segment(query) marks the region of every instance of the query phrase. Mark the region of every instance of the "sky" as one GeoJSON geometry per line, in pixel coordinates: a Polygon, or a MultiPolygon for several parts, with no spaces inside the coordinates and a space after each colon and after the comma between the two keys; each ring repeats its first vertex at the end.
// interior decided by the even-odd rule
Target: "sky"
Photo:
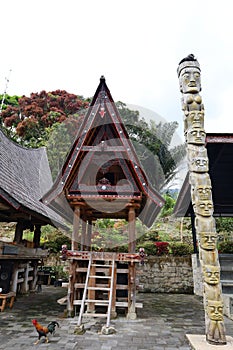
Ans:
{"type": "Polygon", "coordinates": [[[104,75],[114,100],[141,107],[152,112],[153,116],[160,115],[166,122],[176,121],[180,124],[176,134],[183,140],[183,114],[181,110],[181,95],[176,71],[179,61],[191,53],[195,55],[201,66],[202,91],[201,93],[205,109],[205,132],[233,132],[233,116],[231,116],[231,102],[233,98],[233,28],[231,0],[214,1],[152,0],[97,0],[9,0],[1,3],[0,31],[1,35],[0,78],[0,94],[6,90],[9,95],[27,95],[44,90],[48,92],[59,89],[86,97],[93,96],[98,85],[100,76],[104,75]]]}

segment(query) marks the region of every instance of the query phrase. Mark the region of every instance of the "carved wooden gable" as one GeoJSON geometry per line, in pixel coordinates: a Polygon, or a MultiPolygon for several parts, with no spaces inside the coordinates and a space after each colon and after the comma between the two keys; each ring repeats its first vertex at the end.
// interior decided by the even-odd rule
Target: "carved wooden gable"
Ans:
{"type": "MultiPolygon", "coordinates": [[[[63,192],[72,209],[76,206],[77,201],[82,204],[82,212],[84,216],[91,215],[92,220],[99,217],[128,218],[128,205],[133,204],[137,209],[137,216],[139,216],[143,209],[147,208],[150,223],[158,213],[164,202],[163,198],[151,187],[137,157],[106,83],[104,77],[101,77],[100,82],[92,101],[80,128],[78,135],[66,160],[59,178],[59,184],[55,185],[45,198],[49,203],[54,200],[54,194],[63,192]]],[[[147,216],[144,212],[142,221],[147,216]]]]}

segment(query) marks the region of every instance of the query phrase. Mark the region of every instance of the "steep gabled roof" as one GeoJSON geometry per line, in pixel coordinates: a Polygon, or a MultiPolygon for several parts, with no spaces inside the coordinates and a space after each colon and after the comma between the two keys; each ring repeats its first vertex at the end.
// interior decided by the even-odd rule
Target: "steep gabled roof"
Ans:
{"type": "Polygon", "coordinates": [[[29,149],[22,147],[8,139],[0,129],[0,221],[15,221],[26,218],[33,223],[43,224],[52,224],[63,225],[63,220],[52,210],[44,205],[40,200],[41,196],[51,187],[52,183],[51,175],[49,167],[45,148],[35,149],[29,149]]]}
{"type": "MultiPolygon", "coordinates": [[[[45,203],[52,207],[60,213],[64,212],[63,205],[67,207],[67,203],[64,193],[71,201],[73,196],[78,196],[86,201],[96,200],[99,197],[109,198],[108,194],[101,193],[96,187],[96,183],[90,186],[90,178],[96,176],[98,169],[108,165],[108,161],[118,160],[126,179],[130,179],[131,186],[119,187],[119,193],[114,197],[127,201],[131,198],[136,201],[140,201],[140,208],[137,214],[144,224],[151,226],[165,201],[161,196],[150,184],[136,154],[112,97],[103,76],[102,76],[98,87],[87,112],[81,125],[76,139],[68,155],[60,173],[52,188],[47,192],[43,199],[45,203]],[[87,173],[89,177],[87,180],[87,173]]],[[[111,197],[117,190],[111,186],[111,197]]],[[[68,218],[70,211],[65,209],[64,215],[68,218]]],[[[96,219],[102,214],[95,211],[96,219]]],[[[118,213],[120,218],[124,211],[118,213]]]]}
{"type": "MultiPolygon", "coordinates": [[[[214,208],[214,216],[233,217],[233,188],[232,184],[233,174],[233,134],[224,133],[220,134],[214,133],[207,133],[206,140],[206,145],[209,162],[209,171],[212,187],[212,192],[214,208]]],[[[192,213],[192,207],[189,180],[189,172],[187,174],[179,194],[174,211],[174,216],[183,217],[190,216],[192,213]]]]}

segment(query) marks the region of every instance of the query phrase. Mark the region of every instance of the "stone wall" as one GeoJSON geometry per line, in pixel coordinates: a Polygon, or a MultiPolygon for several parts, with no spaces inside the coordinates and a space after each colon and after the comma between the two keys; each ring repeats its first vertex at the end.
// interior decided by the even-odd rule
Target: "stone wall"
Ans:
{"type": "Polygon", "coordinates": [[[137,269],[137,275],[139,287],[142,292],[163,293],[193,293],[193,276],[191,256],[180,257],[164,256],[149,256],[146,261],[144,265],[139,265],[137,269]]]}

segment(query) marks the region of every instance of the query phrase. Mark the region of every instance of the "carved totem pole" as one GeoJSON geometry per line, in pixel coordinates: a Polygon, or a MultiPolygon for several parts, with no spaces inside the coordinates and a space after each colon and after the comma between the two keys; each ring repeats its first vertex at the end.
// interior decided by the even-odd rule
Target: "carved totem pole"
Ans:
{"type": "Polygon", "coordinates": [[[202,103],[202,98],[199,93],[201,91],[200,68],[199,63],[192,54],[180,61],[177,72],[179,78],[180,90],[182,94],[182,109],[184,113],[184,132],[187,148],[187,152],[189,172],[189,180],[191,187],[191,197],[193,208],[195,215],[195,227],[197,234],[199,245],[199,255],[203,279],[203,298],[205,313],[206,339],[208,343],[218,345],[226,344],[226,339],[223,312],[223,306],[222,293],[220,281],[220,268],[217,249],[216,245],[217,241],[217,236],[215,224],[215,220],[213,216],[213,206],[211,182],[209,175],[208,158],[207,151],[205,146],[204,113],[204,107],[202,103]]]}

